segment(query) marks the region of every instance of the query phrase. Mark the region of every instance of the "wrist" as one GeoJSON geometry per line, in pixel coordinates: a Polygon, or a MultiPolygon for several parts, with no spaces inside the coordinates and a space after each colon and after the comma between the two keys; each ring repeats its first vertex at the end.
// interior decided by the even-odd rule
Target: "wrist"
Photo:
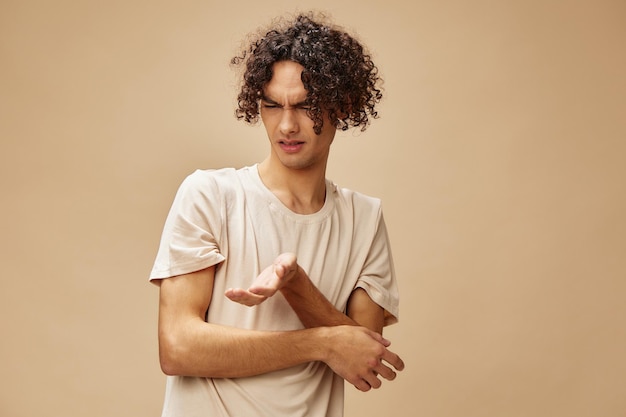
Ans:
{"type": "Polygon", "coordinates": [[[313,349],[312,353],[315,360],[328,363],[332,356],[333,342],[333,327],[317,327],[309,329],[312,339],[310,345],[313,349]]]}
{"type": "Polygon", "coordinates": [[[302,268],[296,263],[296,269],[293,274],[293,276],[279,289],[283,294],[290,293],[298,293],[298,289],[302,288],[302,285],[308,277],[302,268]]]}

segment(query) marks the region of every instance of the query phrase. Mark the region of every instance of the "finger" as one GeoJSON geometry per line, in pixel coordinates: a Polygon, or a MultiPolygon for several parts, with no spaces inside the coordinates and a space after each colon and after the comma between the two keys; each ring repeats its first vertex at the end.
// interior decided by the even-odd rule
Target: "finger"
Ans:
{"type": "Polygon", "coordinates": [[[387,350],[386,350],[381,359],[393,366],[396,370],[400,371],[404,369],[405,365],[403,361],[398,355],[391,351],[387,350]]]}
{"type": "Polygon", "coordinates": [[[262,297],[268,298],[272,296],[276,293],[277,290],[273,287],[260,286],[256,285],[258,286],[253,286],[248,289],[249,293],[259,296],[264,296],[262,297]]]}
{"type": "Polygon", "coordinates": [[[279,263],[275,263],[277,264],[274,264],[274,275],[278,278],[283,278],[286,272],[286,268],[283,264],[279,263]]]}
{"type": "Polygon", "coordinates": [[[237,300],[242,299],[245,295],[246,291],[240,288],[230,288],[225,291],[225,295],[229,298],[233,300],[237,300]]]}
{"type": "Polygon", "coordinates": [[[391,368],[382,363],[380,365],[375,368],[374,373],[379,375],[387,380],[391,381],[395,379],[397,375],[391,368]]]}
{"type": "Polygon", "coordinates": [[[282,253],[276,258],[275,263],[288,264],[294,264],[297,262],[297,258],[295,254],[293,253],[282,253]]]}
{"type": "Polygon", "coordinates": [[[277,258],[274,263],[274,273],[279,279],[281,281],[289,280],[293,274],[297,271],[298,267],[296,257],[293,253],[284,253],[277,258]]]}
{"type": "Polygon", "coordinates": [[[360,391],[365,392],[369,391],[372,387],[371,386],[368,382],[363,379],[359,378],[358,380],[354,381],[353,385],[360,391]]]}
{"type": "Polygon", "coordinates": [[[374,373],[371,373],[365,377],[364,380],[371,388],[378,389],[382,384],[382,383],[374,373]]]}
{"type": "Polygon", "coordinates": [[[225,296],[232,301],[248,306],[252,306],[257,305],[263,302],[267,297],[260,295],[254,294],[242,289],[229,289],[225,291],[225,296]]]}

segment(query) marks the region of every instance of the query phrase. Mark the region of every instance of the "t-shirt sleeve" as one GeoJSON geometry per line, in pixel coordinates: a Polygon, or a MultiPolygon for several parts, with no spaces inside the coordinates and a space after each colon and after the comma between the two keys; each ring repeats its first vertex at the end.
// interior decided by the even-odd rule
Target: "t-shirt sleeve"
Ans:
{"type": "Polygon", "coordinates": [[[161,238],[158,252],[150,276],[151,281],[193,272],[218,264],[226,258],[219,251],[218,241],[221,228],[221,210],[222,206],[216,184],[207,171],[196,171],[184,180],[178,190],[166,220],[161,238]]]}
{"type": "Polygon", "coordinates": [[[355,288],[363,288],[374,302],[383,307],[385,311],[384,322],[385,326],[393,324],[397,322],[399,318],[399,295],[392,255],[389,240],[388,234],[382,212],[380,212],[374,237],[367,256],[361,275],[358,280],[355,288]]]}

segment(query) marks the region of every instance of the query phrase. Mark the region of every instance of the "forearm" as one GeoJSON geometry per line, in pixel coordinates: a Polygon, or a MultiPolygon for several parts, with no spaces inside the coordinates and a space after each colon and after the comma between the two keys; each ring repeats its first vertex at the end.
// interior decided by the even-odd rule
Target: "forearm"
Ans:
{"type": "Polygon", "coordinates": [[[194,376],[221,378],[246,377],[270,372],[313,361],[322,361],[351,383],[363,390],[380,385],[377,374],[389,380],[396,376],[391,368],[383,364],[383,360],[400,370],[403,365],[401,359],[386,348],[389,344],[380,334],[355,324],[352,320],[335,309],[312,284],[308,279],[292,289],[299,290],[288,296],[292,302],[299,302],[300,297],[312,297],[294,309],[312,328],[283,332],[254,331],[205,323],[204,318],[211,299],[214,276],[214,267],[167,279],[161,282],[159,314],[159,351],[162,370],[169,375],[194,376]]]}
{"type": "Polygon", "coordinates": [[[346,314],[336,309],[311,281],[307,274],[298,266],[298,273],[281,291],[305,327],[310,328],[322,326],[355,325],[361,325],[382,335],[384,320],[384,309],[371,300],[366,291],[361,288],[355,289],[348,300],[346,314]]]}
{"type": "Polygon", "coordinates": [[[212,295],[215,267],[210,268],[166,279],[158,282],[160,286],[158,332],[161,367],[166,374],[175,375],[213,377],[244,377],[273,371],[307,362],[326,359],[324,350],[328,344],[323,339],[325,333],[323,329],[316,329],[287,332],[267,332],[248,330],[208,323],[204,320],[212,295]]]}
{"type": "Polygon", "coordinates": [[[297,263],[296,255],[290,253],[283,253],[276,258],[273,264],[264,269],[256,278],[253,283],[248,289],[236,288],[229,288],[224,295],[231,300],[249,306],[258,305],[270,297],[274,296],[277,291],[281,292],[303,324],[307,328],[311,328],[323,326],[356,325],[363,326],[382,334],[382,326],[384,315],[384,310],[370,299],[365,290],[358,288],[353,291],[347,304],[347,315],[338,310],[311,281],[307,274],[297,263]]]}
{"type": "Polygon", "coordinates": [[[301,321],[306,328],[311,328],[323,326],[354,325],[359,325],[352,318],[337,309],[320,291],[311,281],[302,268],[298,267],[298,273],[288,284],[281,288],[281,292],[301,321]]]}
{"type": "Polygon", "coordinates": [[[197,376],[219,378],[230,378],[251,376],[278,370],[311,361],[324,360],[327,353],[324,340],[326,336],[323,328],[310,329],[282,332],[270,332],[246,330],[207,323],[199,319],[190,319],[185,323],[179,323],[175,326],[163,325],[159,332],[159,350],[161,365],[164,372],[169,375],[197,376]]]}
{"type": "Polygon", "coordinates": [[[381,383],[379,376],[389,380],[394,379],[396,375],[391,366],[400,371],[404,366],[402,360],[395,354],[387,349],[390,343],[377,333],[360,326],[340,326],[324,327],[284,332],[269,332],[251,331],[215,325],[201,321],[189,323],[179,332],[160,332],[160,344],[161,366],[167,375],[195,376],[217,378],[233,378],[254,376],[312,361],[320,361],[326,363],[333,371],[361,390],[366,391],[372,388],[378,388],[381,383]]]}

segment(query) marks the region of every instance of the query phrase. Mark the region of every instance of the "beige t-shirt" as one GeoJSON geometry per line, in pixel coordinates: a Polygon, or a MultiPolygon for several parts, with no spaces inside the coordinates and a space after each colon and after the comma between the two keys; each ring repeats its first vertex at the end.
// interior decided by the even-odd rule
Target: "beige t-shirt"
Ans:
{"type": "MultiPolygon", "coordinates": [[[[338,310],[344,311],[351,292],[358,287],[365,289],[371,298],[385,309],[385,324],[395,323],[398,316],[398,292],[387,234],[379,200],[339,187],[327,180],[326,201],[321,210],[311,215],[296,214],[287,208],[262,182],[256,165],[239,169],[198,170],[186,178],[180,186],[165,224],[160,246],[150,279],[163,279],[217,265],[212,300],[206,317],[208,322],[248,329],[274,331],[303,329],[303,324],[280,293],[252,309],[231,301],[223,295],[227,288],[248,288],[255,277],[281,253],[293,252],[311,280],[338,310]]],[[[224,378],[168,377],[163,416],[207,416],[338,417],[343,415],[343,380],[323,363],[313,362],[282,370],[247,378],[224,378]]]]}

